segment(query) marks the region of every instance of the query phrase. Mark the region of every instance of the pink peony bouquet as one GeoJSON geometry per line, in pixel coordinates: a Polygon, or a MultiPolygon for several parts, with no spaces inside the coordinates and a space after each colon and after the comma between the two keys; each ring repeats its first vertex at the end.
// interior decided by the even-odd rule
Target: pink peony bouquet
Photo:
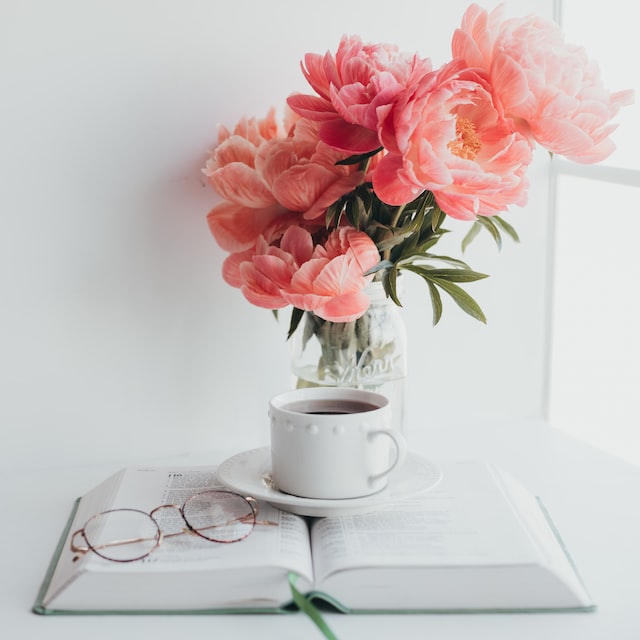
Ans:
{"type": "Polygon", "coordinates": [[[615,126],[611,122],[622,106],[632,102],[632,91],[610,92],[602,84],[598,67],[581,48],[565,43],[560,27],[536,16],[505,19],[503,6],[489,13],[474,4],[469,7],[452,39],[452,60],[434,70],[429,59],[402,52],[390,44],[365,44],[358,36],[343,37],[335,54],[307,53],[301,69],[313,92],[289,96],[283,123],[278,122],[272,109],[264,119],[243,118],[232,131],[221,126],[217,145],[202,170],[222,201],[208,213],[208,225],[219,246],[229,253],[222,270],[226,283],[239,288],[250,303],[273,311],[292,305],[291,334],[305,311],[331,322],[349,322],[361,316],[370,305],[365,286],[374,278],[382,280],[386,294],[398,304],[397,277],[401,269],[418,274],[428,285],[437,324],[442,312],[441,290],[448,294],[465,312],[485,322],[481,309],[461,285],[485,277],[458,259],[433,253],[447,216],[471,223],[462,248],[483,227],[499,242],[503,232],[517,240],[516,231],[500,216],[512,206],[527,202],[527,171],[535,144],[577,162],[592,163],[605,159],[615,148],[609,137],[615,126]]]}

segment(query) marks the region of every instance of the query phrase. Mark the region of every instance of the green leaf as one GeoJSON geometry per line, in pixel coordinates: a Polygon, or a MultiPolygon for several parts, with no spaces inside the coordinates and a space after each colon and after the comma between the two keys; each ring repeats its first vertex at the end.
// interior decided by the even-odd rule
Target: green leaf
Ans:
{"type": "Polygon", "coordinates": [[[488,277],[488,275],[470,270],[462,269],[437,269],[439,270],[434,270],[433,275],[438,278],[446,280],[449,282],[458,282],[463,283],[474,282],[488,277]]]}
{"type": "Polygon", "coordinates": [[[335,163],[337,165],[352,165],[357,164],[375,155],[384,149],[380,147],[372,151],[362,154],[352,155],[346,158],[335,163]]]}
{"type": "MultiPolygon", "coordinates": [[[[414,201],[416,214],[419,216],[425,217],[427,213],[428,214],[432,213],[435,207],[435,202],[432,192],[426,191],[414,201]]],[[[413,208],[410,203],[408,207],[409,211],[413,208]]]]}
{"type": "Polygon", "coordinates": [[[368,276],[377,273],[382,270],[393,268],[394,266],[393,262],[387,260],[383,260],[367,271],[362,275],[368,276]]]}
{"type": "Polygon", "coordinates": [[[427,265],[419,265],[414,264],[402,266],[403,268],[417,273],[423,277],[431,279],[439,278],[451,282],[463,282],[461,283],[473,282],[488,277],[488,275],[477,272],[470,269],[463,269],[459,268],[449,269],[440,269],[427,265]]]}
{"type": "Polygon", "coordinates": [[[435,285],[427,280],[427,284],[429,288],[433,311],[433,326],[436,326],[441,318],[442,314],[443,307],[441,297],[435,285]]]}
{"type": "Polygon", "coordinates": [[[434,317],[439,320],[442,313],[440,295],[434,296],[432,286],[436,285],[449,294],[460,308],[465,312],[481,322],[486,323],[486,319],[480,307],[470,295],[454,282],[472,282],[488,276],[468,269],[437,269],[428,265],[403,264],[402,268],[413,272],[421,276],[429,285],[434,311],[434,317]]]}
{"type": "Polygon", "coordinates": [[[402,305],[397,295],[397,278],[398,272],[397,268],[393,267],[385,274],[383,281],[383,285],[386,295],[398,306],[402,306],[402,305]]]}
{"type": "Polygon", "coordinates": [[[436,245],[439,240],[439,236],[432,236],[426,240],[412,247],[407,247],[407,250],[402,252],[404,259],[411,258],[419,259],[422,258],[429,257],[428,252],[432,247],[436,245]]]}
{"type": "Polygon", "coordinates": [[[360,210],[358,204],[358,200],[355,198],[350,198],[346,201],[345,212],[348,221],[355,229],[359,230],[360,226],[360,210]]]}
{"type": "Polygon", "coordinates": [[[365,211],[371,211],[373,204],[373,196],[369,188],[365,188],[364,185],[361,185],[356,188],[355,192],[362,201],[363,205],[365,211]]]}
{"type": "Polygon", "coordinates": [[[518,235],[516,231],[512,226],[499,216],[494,216],[492,218],[495,222],[495,224],[511,237],[514,242],[519,242],[520,240],[518,235]]]}
{"type": "Polygon", "coordinates": [[[481,225],[491,234],[500,250],[502,246],[502,239],[499,230],[493,222],[491,218],[483,217],[479,217],[477,220],[480,225],[481,225]]]}
{"type": "Polygon", "coordinates": [[[477,303],[467,292],[457,285],[445,280],[437,278],[432,278],[431,281],[449,294],[457,305],[467,314],[486,324],[486,317],[477,303]]]}
{"type": "Polygon", "coordinates": [[[407,239],[411,237],[412,233],[411,231],[400,233],[394,233],[390,236],[378,242],[376,245],[379,251],[384,251],[395,247],[403,242],[407,239]]]}
{"type": "Polygon", "coordinates": [[[461,247],[463,253],[479,233],[482,227],[476,220],[473,224],[468,232],[463,239],[461,247]]]}
{"type": "Polygon", "coordinates": [[[434,232],[438,231],[439,228],[446,216],[446,215],[439,206],[435,205],[431,213],[432,215],[431,227],[434,232]]]}
{"type": "Polygon", "coordinates": [[[447,263],[462,268],[471,270],[468,264],[461,260],[447,256],[431,254],[427,257],[431,260],[434,260],[447,263]]]}
{"type": "Polygon", "coordinates": [[[287,336],[287,340],[289,340],[297,328],[304,315],[305,311],[296,307],[292,308],[290,324],[287,336]]]}
{"type": "Polygon", "coordinates": [[[342,198],[333,204],[328,207],[325,214],[325,225],[327,229],[331,226],[340,209],[342,208],[342,198]]]}

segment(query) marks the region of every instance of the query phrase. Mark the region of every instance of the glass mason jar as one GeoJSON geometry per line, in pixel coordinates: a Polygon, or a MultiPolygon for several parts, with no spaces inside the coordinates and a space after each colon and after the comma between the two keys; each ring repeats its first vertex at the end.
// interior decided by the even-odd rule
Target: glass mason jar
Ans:
{"type": "Polygon", "coordinates": [[[291,365],[298,389],[313,386],[348,387],[378,392],[389,398],[392,410],[392,426],[407,436],[405,422],[405,384],[407,366],[406,332],[400,309],[392,300],[386,297],[382,283],[374,280],[364,289],[371,300],[370,306],[363,316],[351,322],[339,323],[324,320],[307,311],[291,339],[291,365]]]}

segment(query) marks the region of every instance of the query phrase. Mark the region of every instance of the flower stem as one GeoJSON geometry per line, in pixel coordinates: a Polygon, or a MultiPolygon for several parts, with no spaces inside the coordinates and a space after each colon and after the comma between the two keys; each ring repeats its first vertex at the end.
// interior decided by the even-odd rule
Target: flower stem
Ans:
{"type": "MultiPolygon", "coordinates": [[[[407,205],[405,204],[398,206],[393,217],[391,221],[390,227],[392,228],[397,225],[401,215],[407,205]]],[[[389,248],[384,250],[383,255],[383,260],[389,260],[390,258],[391,249],[389,248]]],[[[393,235],[393,231],[390,231],[390,234],[393,235]]],[[[386,236],[389,237],[389,235],[386,236]]]]}

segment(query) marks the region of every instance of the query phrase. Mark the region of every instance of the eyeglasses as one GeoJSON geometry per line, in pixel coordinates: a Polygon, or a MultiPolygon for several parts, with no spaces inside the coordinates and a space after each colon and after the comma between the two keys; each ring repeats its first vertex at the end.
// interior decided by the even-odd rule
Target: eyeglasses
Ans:
{"type": "Polygon", "coordinates": [[[72,534],[70,542],[71,551],[81,555],[90,551],[107,560],[118,562],[131,562],[145,558],[158,548],[164,539],[188,534],[195,535],[212,542],[231,543],[240,541],[248,537],[256,524],[276,525],[277,523],[265,521],[257,522],[258,506],[256,499],[223,490],[207,490],[196,494],[187,499],[182,506],[171,504],[160,505],[149,513],[136,509],[124,508],[105,511],[91,517],[82,528],[72,534]],[[160,529],[159,519],[165,531],[160,529]]]}

